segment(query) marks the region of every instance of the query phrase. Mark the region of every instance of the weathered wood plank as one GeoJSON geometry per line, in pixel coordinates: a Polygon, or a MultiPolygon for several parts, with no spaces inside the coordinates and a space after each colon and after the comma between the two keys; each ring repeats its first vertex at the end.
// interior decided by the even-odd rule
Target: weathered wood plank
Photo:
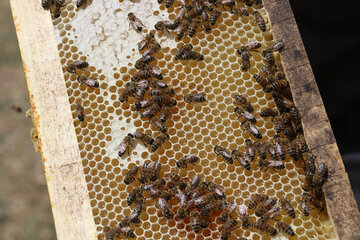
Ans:
{"type": "Polygon", "coordinates": [[[334,224],[337,235],[341,239],[347,240],[360,239],[360,216],[343,162],[340,154],[317,86],[298,28],[288,0],[264,0],[264,5],[269,16],[272,30],[275,39],[284,41],[286,47],[280,54],[285,73],[289,81],[295,103],[301,113],[305,138],[310,148],[317,158],[317,162],[326,162],[329,168],[329,181],[325,184],[324,189],[329,215],[334,224]]]}
{"type": "Polygon", "coordinates": [[[21,53],[34,116],[39,138],[46,177],[58,240],[98,239],[92,212],[80,154],[73,124],[73,120],[62,70],[60,63],[56,40],[52,22],[49,12],[43,10],[39,0],[29,0],[25,2],[21,0],[10,0],[21,53]]]}

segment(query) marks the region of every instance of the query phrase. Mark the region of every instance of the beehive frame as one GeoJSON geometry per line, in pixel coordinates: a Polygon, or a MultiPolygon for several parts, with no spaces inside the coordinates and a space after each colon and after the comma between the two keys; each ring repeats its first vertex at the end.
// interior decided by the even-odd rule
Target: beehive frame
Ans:
{"type": "MultiPolygon", "coordinates": [[[[79,149],[68,98],[67,90],[63,80],[64,76],[60,63],[58,50],[52,22],[50,15],[41,8],[39,0],[30,0],[25,4],[19,0],[10,0],[11,4],[17,33],[32,106],[36,122],[49,192],[58,239],[97,239],[97,232],[94,222],[79,149]]],[[[284,0],[275,1],[264,0],[264,6],[268,14],[274,38],[284,40],[288,47],[281,52],[281,58],[283,66],[292,90],[294,101],[300,112],[306,139],[309,146],[315,155],[325,159],[329,167],[331,182],[326,185],[324,190],[330,218],[334,223],[336,234],[339,239],[355,239],[360,238],[360,217],[344,167],[318,89],[288,1],[284,0]]]]}

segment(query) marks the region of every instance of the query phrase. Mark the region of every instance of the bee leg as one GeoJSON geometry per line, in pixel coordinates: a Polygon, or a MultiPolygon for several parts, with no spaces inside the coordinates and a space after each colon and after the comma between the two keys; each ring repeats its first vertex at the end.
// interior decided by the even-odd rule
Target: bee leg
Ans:
{"type": "Polygon", "coordinates": [[[246,122],[248,120],[244,120],[241,122],[241,126],[243,126],[246,122]]]}

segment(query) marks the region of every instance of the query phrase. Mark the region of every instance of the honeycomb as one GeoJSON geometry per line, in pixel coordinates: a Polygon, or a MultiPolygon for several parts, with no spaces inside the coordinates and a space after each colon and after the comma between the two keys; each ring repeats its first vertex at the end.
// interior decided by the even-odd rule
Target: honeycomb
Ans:
{"type": "MultiPolygon", "coordinates": [[[[59,52],[71,108],[94,218],[99,235],[99,239],[103,239],[103,226],[115,227],[124,216],[132,213],[126,202],[127,193],[140,183],[127,185],[123,184],[123,175],[133,166],[143,164],[145,160],[161,161],[164,173],[176,170],[176,162],[186,154],[196,154],[201,158],[199,163],[180,170],[180,176],[192,178],[197,174],[207,181],[212,181],[224,188],[228,201],[233,200],[238,204],[247,204],[252,193],[265,193],[274,198],[286,197],[296,208],[296,219],[283,215],[281,220],[291,225],[297,235],[291,239],[336,239],[334,232],[326,211],[312,210],[309,217],[302,215],[299,204],[301,197],[304,174],[300,161],[295,163],[287,155],[285,170],[275,171],[261,171],[256,162],[252,162],[251,171],[245,171],[236,163],[229,165],[213,153],[213,146],[218,145],[231,149],[244,150],[244,141],[248,138],[255,140],[248,132],[244,132],[233,110],[233,96],[238,93],[247,94],[254,109],[254,116],[258,120],[256,124],[263,136],[263,140],[268,140],[276,134],[271,120],[260,117],[260,112],[267,107],[275,107],[271,94],[265,93],[252,76],[265,64],[260,52],[252,52],[251,67],[247,72],[241,71],[240,58],[235,52],[241,45],[251,41],[259,41],[264,47],[273,43],[271,29],[263,33],[253,21],[254,16],[240,17],[224,11],[209,35],[203,31],[197,32],[193,38],[185,37],[180,41],[176,41],[173,35],[165,33],[156,33],[156,38],[163,48],[156,55],[155,64],[160,67],[166,83],[175,90],[178,104],[167,124],[170,139],[155,154],[140,144],[135,144],[130,157],[118,158],[115,148],[128,132],[142,131],[156,136],[157,130],[146,120],[141,120],[138,112],[132,110],[134,99],[121,104],[118,99],[119,94],[135,71],[133,64],[140,56],[136,45],[158,20],[174,19],[179,2],[175,2],[172,8],[166,9],[155,0],[126,1],[122,0],[97,0],[85,9],[76,9],[74,0],[62,10],[60,18],[54,20],[54,28],[57,36],[59,52]],[[66,65],[78,59],[86,60],[91,65],[86,70],[77,72],[98,78],[101,87],[95,89],[78,84],[76,75],[66,72],[66,65]],[[180,46],[189,43],[206,57],[203,61],[174,61],[173,57],[180,46]],[[128,27],[127,14],[133,11],[143,22],[146,28],[141,35],[128,27]],[[186,104],[183,100],[183,95],[195,92],[206,93],[207,102],[199,104],[186,104]],[[81,122],[75,117],[76,104],[82,104],[85,109],[85,121],[81,122]]],[[[148,200],[146,211],[141,214],[141,225],[134,231],[138,239],[219,239],[219,222],[212,222],[209,228],[197,234],[191,231],[188,223],[158,217],[161,213],[155,206],[153,201],[148,200]]],[[[238,228],[230,239],[243,236],[255,240],[272,238],[250,229],[238,228]]],[[[260,6],[255,8],[266,18],[267,12],[260,6]]],[[[286,235],[278,234],[274,239],[283,238],[287,239],[286,235]]],[[[267,22],[267,30],[271,26],[267,22]]],[[[251,13],[255,10],[249,7],[251,13]]]]}

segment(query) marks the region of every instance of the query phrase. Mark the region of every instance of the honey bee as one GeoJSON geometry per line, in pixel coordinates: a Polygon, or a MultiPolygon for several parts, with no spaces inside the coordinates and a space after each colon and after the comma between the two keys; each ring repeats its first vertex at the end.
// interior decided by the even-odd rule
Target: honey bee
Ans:
{"type": "MultiPolygon", "coordinates": [[[[171,96],[175,93],[174,89],[170,88],[162,89],[154,88],[156,89],[152,89],[149,91],[149,95],[152,96],[171,96]]],[[[160,101],[162,99],[159,99],[155,98],[156,101],[160,101]]]]}
{"type": "Polygon", "coordinates": [[[295,138],[297,133],[295,129],[292,126],[288,126],[283,129],[283,133],[287,138],[291,140],[295,138]]]}
{"type": "Polygon", "coordinates": [[[246,43],[243,47],[244,47],[249,51],[253,50],[254,51],[259,48],[261,47],[261,43],[254,41],[246,43]]]}
{"type": "Polygon", "coordinates": [[[119,227],[127,227],[131,225],[135,225],[141,222],[140,221],[140,220],[136,214],[132,213],[131,215],[127,216],[124,217],[119,224],[119,227]]]}
{"type": "Polygon", "coordinates": [[[266,24],[265,20],[262,16],[258,11],[254,11],[256,12],[253,12],[254,18],[255,16],[255,21],[258,25],[261,31],[264,32],[266,31],[266,24]]]}
{"type": "Polygon", "coordinates": [[[210,218],[209,214],[207,214],[201,215],[200,213],[201,221],[200,219],[200,224],[201,228],[207,228],[209,226],[210,222],[210,218]]]}
{"type": "Polygon", "coordinates": [[[229,151],[225,148],[217,145],[217,146],[214,147],[214,151],[217,156],[220,155],[227,163],[232,164],[233,164],[233,160],[232,156],[229,151]]]}
{"type": "Polygon", "coordinates": [[[281,160],[285,160],[285,154],[286,148],[284,144],[284,140],[280,138],[280,136],[279,135],[275,135],[273,139],[274,139],[274,140],[276,151],[278,155],[281,159],[281,160]]]}
{"type": "Polygon", "coordinates": [[[282,118],[280,117],[282,116],[275,116],[274,118],[273,116],[274,127],[277,133],[278,134],[282,132],[285,128],[285,125],[282,118]]]}
{"type": "Polygon", "coordinates": [[[83,122],[85,117],[84,113],[84,109],[83,106],[82,106],[78,104],[77,106],[76,104],[76,115],[78,119],[82,122],[83,122]]]}
{"type": "Polygon", "coordinates": [[[260,231],[266,233],[267,235],[274,236],[277,234],[277,230],[271,226],[265,223],[260,222],[256,222],[250,225],[252,226],[252,227],[259,230],[260,231]]]}
{"type": "Polygon", "coordinates": [[[174,30],[180,25],[180,21],[179,20],[176,20],[172,21],[159,21],[155,24],[154,28],[159,31],[170,30],[174,30]]]}
{"type": "MultiPolygon", "coordinates": [[[[151,97],[141,101],[136,101],[135,104],[135,110],[137,110],[137,111],[143,108],[146,108],[150,106],[156,101],[153,100],[155,99],[151,97]]],[[[121,102],[121,99],[120,100],[121,102]]]]}
{"type": "Polygon", "coordinates": [[[273,199],[269,199],[265,200],[266,201],[260,203],[255,210],[255,215],[259,217],[263,215],[271,209],[277,202],[277,200],[273,199]]]}
{"type": "Polygon", "coordinates": [[[321,162],[316,169],[313,179],[312,183],[312,187],[321,191],[322,187],[327,180],[328,176],[328,169],[325,163],[321,162]]]}
{"type": "Polygon", "coordinates": [[[149,78],[151,77],[150,73],[146,70],[141,70],[137,72],[131,77],[131,81],[136,82],[140,81],[140,80],[149,78]]]}
{"type": "Polygon", "coordinates": [[[217,196],[218,197],[222,199],[226,198],[225,197],[225,194],[222,188],[214,183],[213,182],[209,182],[208,185],[208,187],[210,191],[211,192],[215,193],[217,196]]]}
{"type": "Polygon", "coordinates": [[[237,50],[237,52],[241,57],[242,62],[241,63],[241,67],[242,65],[241,69],[245,71],[247,71],[250,67],[250,55],[251,57],[249,50],[243,46],[242,48],[241,46],[241,48],[237,50]]]}
{"type": "Polygon", "coordinates": [[[76,69],[83,69],[89,66],[89,64],[85,61],[81,60],[77,60],[71,63],[67,66],[67,71],[71,73],[76,73],[76,69]]]}
{"type": "Polygon", "coordinates": [[[132,148],[132,142],[134,137],[133,135],[129,133],[121,142],[118,147],[115,148],[115,151],[118,151],[118,156],[121,157],[125,154],[126,150],[128,153],[129,156],[130,154],[130,145],[132,148]]]}
{"type": "Polygon", "coordinates": [[[262,138],[262,135],[257,128],[256,125],[253,124],[249,122],[245,122],[243,125],[244,129],[252,134],[255,138],[260,139],[262,138]]]}
{"type": "Polygon", "coordinates": [[[250,201],[248,207],[249,209],[253,209],[255,207],[259,204],[269,199],[269,197],[267,195],[263,194],[256,194],[258,193],[251,195],[250,201]]]}
{"type": "Polygon", "coordinates": [[[149,162],[145,162],[142,167],[140,172],[139,177],[138,179],[140,183],[145,184],[147,181],[148,183],[149,177],[149,172],[151,171],[151,167],[152,167],[150,163],[149,162]]]}
{"type": "Polygon", "coordinates": [[[60,17],[61,11],[62,6],[63,8],[64,0],[57,0],[55,1],[49,5],[50,12],[51,12],[53,17],[56,18],[60,17]]]}
{"type": "Polygon", "coordinates": [[[151,116],[149,120],[150,120],[150,121],[160,132],[165,133],[167,132],[166,126],[165,125],[159,118],[155,116],[151,116]]]}
{"type": "Polygon", "coordinates": [[[82,75],[80,76],[78,76],[77,80],[80,84],[80,85],[84,84],[90,87],[97,88],[99,87],[99,83],[94,78],[82,75]]]}
{"type": "Polygon", "coordinates": [[[128,18],[130,23],[129,23],[135,31],[140,32],[144,29],[142,28],[145,27],[141,21],[134,15],[135,14],[131,12],[128,14],[128,18]]]}
{"type": "Polygon", "coordinates": [[[165,0],[165,6],[166,8],[170,8],[175,0],[165,0]]]}
{"type": "Polygon", "coordinates": [[[139,168],[136,166],[132,167],[125,175],[124,178],[124,182],[126,185],[130,184],[135,181],[135,177],[137,173],[139,168]]]}
{"type": "Polygon", "coordinates": [[[263,89],[266,89],[267,84],[268,86],[268,81],[266,77],[261,76],[257,74],[253,74],[255,75],[253,76],[258,83],[260,84],[263,89]]]}
{"type": "Polygon", "coordinates": [[[248,207],[245,205],[243,204],[238,207],[239,218],[240,218],[242,222],[242,226],[246,228],[250,226],[250,220],[248,211],[248,207]]]}
{"type": "Polygon", "coordinates": [[[276,217],[281,215],[280,209],[279,206],[274,206],[274,207],[264,214],[262,215],[260,220],[264,223],[266,223],[271,219],[277,218],[276,217]]]}
{"type": "Polygon", "coordinates": [[[246,156],[244,156],[244,154],[238,150],[237,151],[236,149],[232,151],[231,155],[233,159],[237,160],[242,167],[247,170],[250,170],[250,161],[249,161],[250,159],[246,156]]]}
{"type": "Polygon", "coordinates": [[[166,121],[169,117],[171,113],[171,107],[169,106],[164,106],[161,111],[159,118],[161,122],[165,123],[166,121]]]}
{"type": "MultiPolygon", "coordinates": [[[[163,111],[167,110],[165,108],[166,106],[171,107],[176,105],[177,103],[176,99],[175,99],[168,95],[163,95],[161,96],[156,96],[154,97],[156,102],[161,103],[159,104],[163,104],[165,105],[163,109],[163,111]]],[[[170,108],[169,110],[169,115],[170,113],[170,108]]],[[[161,118],[160,119],[161,121],[161,118]]]]}
{"type": "Polygon", "coordinates": [[[198,93],[193,93],[195,94],[188,94],[184,95],[184,100],[186,103],[197,102],[202,102],[206,101],[206,97],[202,94],[198,93]]]}
{"type": "Polygon", "coordinates": [[[313,197],[309,194],[305,192],[304,194],[303,192],[301,203],[301,207],[302,211],[305,216],[309,216],[309,214],[311,210],[311,204],[313,197]]]}
{"type": "Polygon", "coordinates": [[[150,86],[154,88],[168,88],[168,86],[165,82],[161,80],[151,79],[149,82],[150,86]]]}
{"type": "MultiPolygon", "coordinates": [[[[201,215],[209,215],[210,212],[219,210],[222,211],[224,207],[224,201],[220,199],[216,200],[217,199],[212,199],[209,203],[202,207],[201,211],[201,215]]],[[[226,221],[225,219],[224,223],[226,221]]]]}
{"type": "Polygon", "coordinates": [[[201,19],[203,27],[205,31],[205,32],[209,32],[211,31],[211,27],[208,13],[205,11],[204,10],[201,14],[201,19]]]}
{"type": "Polygon", "coordinates": [[[232,202],[227,203],[223,204],[225,205],[223,211],[222,209],[222,213],[219,219],[221,220],[219,221],[226,222],[229,217],[230,219],[230,215],[236,210],[237,205],[232,201],[232,202]]]}
{"type": "Polygon", "coordinates": [[[281,51],[284,47],[284,45],[283,41],[278,41],[276,42],[272,45],[269,47],[268,48],[269,50],[273,52],[277,51],[281,51]]]}
{"type": "Polygon", "coordinates": [[[76,4],[77,8],[85,7],[93,3],[91,2],[94,0],[77,0],[76,4]]]}
{"type": "Polygon", "coordinates": [[[190,23],[187,19],[181,21],[178,28],[177,29],[177,33],[176,38],[177,40],[181,40],[185,33],[187,31],[190,24],[190,23]]]}
{"type": "Polygon", "coordinates": [[[155,161],[157,162],[154,162],[151,166],[149,173],[149,177],[150,181],[155,181],[159,178],[162,166],[161,162],[159,161],[155,161]]]}
{"type": "Polygon", "coordinates": [[[137,46],[138,44],[138,50],[141,51],[147,47],[150,43],[155,43],[155,38],[154,34],[150,33],[148,33],[145,37],[144,39],[139,42],[138,42],[137,46]]]}
{"type": "Polygon", "coordinates": [[[228,219],[226,223],[220,228],[221,234],[220,239],[223,240],[227,240],[230,236],[232,231],[236,229],[237,227],[238,222],[237,221],[232,219],[228,219]]]}
{"type": "Polygon", "coordinates": [[[140,188],[135,188],[128,194],[127,199],[127,205],[130,206],[140,197],[141,199],[142,195],[142,189],[140,188]]]}
{"type": "Polygon", "coordinates": [[[249,101],[247,96],[245,95],[238,94],[234,96],[234,104],[242,106],[246,109],[245,110],[251,113],[253,112],[253,107],[251,105],[250,101],[249,101]]]}
{"type": "Polygon", "coordinates": [[[263,56],[265,57],[265,61],[266,61],[268,65],[273,66],[275,63],[275,59],[273,54],[271,50],[267,49],[263,51],[263,56]]]}
{"type": "Polygon", "coordinates": [[[277,152],[275,148],[271,143],[267,142],[265,143],[264,144],[264,145],[272,160],[276,160],[274,161],[278,160],[278,157],[277,152]]]}
{"type": "Polygon", "coordinates": [[[211,25],[215,25],[217,20],[221,15],[221,12],[217,10],[215,10],[211,12],[209,17],[210,23],[211,25]]]}
{"type": "Polygon", "coordinates": [[[301,151],[302,152],[309,152],[309,149],[307,145],[305,140],[304,135],[300,134],[298,135],[297,135],[296,139],[296,143],[299,148],[301,151]]]}
{"type": "Polygon", "coordinates": [[[232,8],[234,5],[235,7],[235,1],[233,0],[218,0],[218,4],[219,2],[223,7],[225,10],[225,6],[232,8]]]}
{"type": "Polygon", "coordinates": [[[137,131],[136,133],[135,131],[133,135],[135,139],[142,141],[142,142],[146,147],[152,144],[154,140],[151,135],[141,132],[137,131]]]}
{"type": "Polygon", "coordinates": [[[255,145],[250,139],[246,139],[245,142],[245,146],[246,154],[250,160],[251,161],[253,161],[255,159],[255,155],[256,149],[255,145]]]}
{"type": "Polygon", "coordinates": [[[201,180],[202,180],[200,176],[196,175],[194,178],[193,177],[189,183],[191,191],[192,190],[198,187],[201,182],[201,180]]]}
{"type": "Polygon", "coordinates": [[[289,216],[293,218],[295,218],[296,215],[294,209],[291,204],[288,200],[284,198],[280,198],[279,201],[280,205],[284,211],[286,211],[289,216]]]}
{"type": "Polygon", "coordinates": [[[158,198],[162,198],[167,201],[170,200],[171,196],[171,194],[167,192],[162,190],[161,188],[157,188],[154,184],[146,184],[148,185],[143,185],[143,189],[146,191],[150,191],[150,198],[153,199],[158,198]]]}
{"type": "Polygon", "coordinates": [[[200,223],[201,221],[201,217],[198,211],[194,209],[195,210],[191,211],[190,216],[190,224],[193,231],[197,233],[198,232],[199,232],[201,227],[200,223]]]}
{"type": "Polygon", "coordinates": [[[267,159],[266,158],[266,150],[264,146],[264,144],[259,141],[255,141],[254,144],[255,147],[257,152],[258,152],[259,157],[263,160],[267,159]]]}
{"type": "Polygon", "coordinates": [[[256,123],[256,120],[254,116],[249,112],[245,110],[242,106],[239,106],[235,108],[234,111],[238,116],[239,119],[240,117],[244,119],[243,123],[247,121],[251,122],[252,123],[256,123]]]}
{"type": "Polygon", "coordinates": [[[278,80],[270,84],[266,87],[266,91],[282,91],[288,88],[289,84],[288,86],[288,81],[284,79],[280,80],[278,80]]]}
{"type": "Polygon", "coordinates": [[[187,168],[187,165],[190,164],[194,164],[199,161],[199,157],[198,156],[194,154],[189,154],[191,155],[186,155],[182,158],[176,163],[178,168],[187,168]]]}
{"type": "Polygon", "coordinates": [[[122,102],[128,101],[129,96],[133,95],[136,91],[136,87],[135,84],[131,83],[127,83],[125,86],[125,88],[120,94],[119,101],[122,102]]]}
{"type": "Polygon", "coordinates": [[[134,83],[137,89],[143,89],[147,90],[149,88],[149,84],[147,80],[143,80],[139,81],[135,83],[134,83]]]}
{"type": "Polygon", "coordinates": [[[270,168],[275,169],[273,170],[278,169],[284,169],[285,167],[283,162],[282,161],[272,160],[260,160],[259,163],[260,168],[266,167],[266,168],[265,172],[266,171],[270,168]]]}
{"type": "Polygon", "coordinates": [[[193,37],[195,34],[197,30],[201,23],[201,20],[199,18],[196,18],[192,19],[192,20],[189,26],[188,33],[189,37],[193,37]]]}
{"type": "Polygon", "coordinates": [[[116,236],[116,234],[114,230],[114,229],[111,228],[107,226],[105,226],[103,230],[104,231],[105,239],[108,240],[114,240],[116,236]]]}
{"type": "Polygon", "coordinates": [[[154,66],[151,66],[149,65],[145,67],[145,71],[146,70],[151,74],[153,75],[158,79],[162,80],[163,78],[162,73],[161,75],[161,71],[158,67],[154,66]]]}
{"type": "Polygon", "coordinates": [[[41,4],[44,10],[49,10],[51,5],[53,4],[54,0],[42,0],[41,4]]]}
{"type": "Polygon", "coordinates": [[[253,2],[253,0],[242,0],[247,6],[251,6],[253,2]]]}
{"type": "MultiPolygon", "coordinates": [[[[277,107],[280,112],[284,112],[287,111],[287,107],[286,107],[284,102],[281,97],[278,96],[278,94],[274,93],[273,92],[272,96],[277,107]]],[[[264,89],[267,91],[268,89],[269,88],[264,89]]]]}
{"type": "Polygon", "coordinates": [[[158,148],[162,146],[165,141],[170,137],[166,136],[168,135],[162,134],[158,136],[154,139],[154,140],[152,144],[152,151],[155,152],[158,148]]]}
{"type": "Polygon", "coordinates": [[[300,153],[299,155],[299,153],[297,149],[297,145],[295,141],[295,140],[293,141],[288,141],[286,142],[286,146],[288,154],[292,157],[294,161],[298,161],[300,153]]]}
{"type": "Polygon", "coordinates": [[[175,58],[176,60],[181,59],[184,54],[185,53],[192,50],[193,49],[193,45],[191,44],[186,44],[179,48],[175,56],[175,58]]]}
{"type": "Polygon", "coordinates": [[[146,90],[148,89],[144,88],[136,88],[136,90],[134,96],[136,101],[142,101],[146,93],[146,90]]]}
{"type": "Polygon", "coordinates": [[[204,56],[200,53],[195,51],[188,51],[186,52],[182,55],[181,55],[180,59],[183,60],[195,60],[200,61],[204,60],[204,56]]]}
{"type": "Polygon", "coordinates": [[[157,43],[155,43],[150,46],[144,51],[143,56],[151,55],[155,54],[161,49],[161,45],[160,44],[156,42],[157,43]]]}
{"type": "Polygon", "coordinates": [[[134,238],[135,236],[134,232],[129,228],[131,227],[121,227],[119,230],[120,233],[123,234],[124,237],[129,238],[134,238]]]}
{"type": "Polygon", "coordinates": [[[230,8],[232,9],[230,10],[232,14],[239,15],[239,16],[243,15],[245,16],[249,16],[249,13],[247,8],[245,7],[232,7],[234,8],[230,8]]]}
{"type": "MultiPolygon", "coordinates": [[[[203,5],[205,9],[211,12],[212,10],[213,12],[213,6],[211,2],[210,1],[206,1],[206,0],[202,2],[203,5]]],[[[204,12],[206,11],[202,11],[202,13],[204,12]]]]}
{"type": "Polygon", "coordinates": [[[283,222],[279,222],[276,224],[276,228],[280,231],[285,233],[290,236],[295,236],[295,234],[293,230],[290,225],[287,224],[283,222]]]}
{"type": "Polygon", "coordinates": [[[177,198],[179,202],[179,209],[177,210],[177,214],[176,216],[180,219],[184,219],[186,216],[187,198],[186,195],[179,189],[177,189],[177,193],[175,195],[177,198]]]}
{"type": "Polygon", "coordinates": [[[278,111],[274,109],[270,108],[267,108],[263,110],[260,114],[261,117],[274,117],[278,115],[278,111]]]}

